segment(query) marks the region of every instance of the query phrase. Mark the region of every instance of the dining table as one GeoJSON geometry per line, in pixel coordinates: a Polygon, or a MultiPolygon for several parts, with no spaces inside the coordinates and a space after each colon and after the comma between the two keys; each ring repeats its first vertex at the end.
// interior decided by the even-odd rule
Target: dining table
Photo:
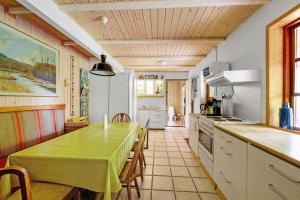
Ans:
{"type": "Polygon", "coordinates": [[[139,123],[109,123],[107,128],[104,128],[103,123],[97,123],[75,131],[17,152],[10,155],[7,162],[9,166],[19,166],[26,169],[30,177],[31,181],[42,181],[66,185],[90,190],[99,194],[104,193],[104,200],[111,200],[111,194],[120,191],[122,187],[119,176],[126,161],[137,138],[141,131],[139,123]]]}

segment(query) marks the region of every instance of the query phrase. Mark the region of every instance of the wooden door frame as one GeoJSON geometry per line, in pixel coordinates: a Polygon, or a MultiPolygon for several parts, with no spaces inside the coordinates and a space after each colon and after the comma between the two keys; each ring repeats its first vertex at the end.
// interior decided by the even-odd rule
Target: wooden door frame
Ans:
{"type": "MultiPolygon", "coordinates": [[[[168,82],[171,81],[183,81],[187,82],[189,80],[187,79],[166,79],[165,96],[166,94],[166,104],[167,108],[165,109],[168,109],[168,82]]],[[[186,103],[187,105],[187,102],[186,103]]]]}

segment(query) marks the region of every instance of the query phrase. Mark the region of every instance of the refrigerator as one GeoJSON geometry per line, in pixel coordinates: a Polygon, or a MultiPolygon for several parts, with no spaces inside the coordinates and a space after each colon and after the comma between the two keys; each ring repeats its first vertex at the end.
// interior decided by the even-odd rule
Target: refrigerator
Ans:
{"type": "Polygon", "coordinates": [[[127,113],[134,122],[136,118],[136,100],[135,83],[136,81],[133,72],[124,72],[122,73],[118,73],[114,76],[109,77],[105,76],[100,76],[90,75],[90,120],[91,124],[98,122],[102,122],[106,113],[110,121],[116,113],[127,113]]]}

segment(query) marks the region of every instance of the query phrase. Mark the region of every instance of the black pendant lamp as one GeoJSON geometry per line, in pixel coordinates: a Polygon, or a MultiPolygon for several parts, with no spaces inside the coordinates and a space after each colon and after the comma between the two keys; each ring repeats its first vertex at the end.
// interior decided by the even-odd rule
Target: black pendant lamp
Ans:
{"type": "Polygon", "coordinates": [[[101,55],[101,63],[98,63],[94,64],[93,68],[90,71],[90,73],[95,75],[102,76],[114,76],[115,74],[115,73],[112,66],[110,64],[106,63],[106,55],[101,55]]]}

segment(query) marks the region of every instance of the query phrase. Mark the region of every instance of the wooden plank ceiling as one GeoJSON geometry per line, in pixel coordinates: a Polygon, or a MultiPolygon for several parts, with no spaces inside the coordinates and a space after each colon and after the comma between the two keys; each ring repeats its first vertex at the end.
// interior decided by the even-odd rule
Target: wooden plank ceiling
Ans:
{"type": "MultiPolygon", "coordinates": [[[[97,40],[133,40],[174,39],[179,40],[179,39],[212,38],[225,38],[261,6],[257,5],[248,5],[246,6],[222,6],[183,8],[174,8],[127,10],[69,12],[70,15],[88,32],[97,40]],[[100,16],[106,16],[109,21],[106,26],[99,21],[100,16]]],[[[182,71],[189,69],[188,66],[193,67],[219,43],[217,42],[172,42],[160,44],[155,43],[139,44],[124,43],[116,44],[104,44],[103,47],[123,65],[128,66],[135,66],[139,71],[143,71],[143,66],[158,66],[150,69],[153,70],[161,70],[165,72],[166,68],[159,65],[159,60],[167,61],[167,66],[181,66],[182,71]],[[198,58],[182,59],[182,56],[198,56],[198,58]]],[[[105,2],[105,0],[54,0],[59,4],[105,2]]],[[[145,68],[146,72],[150,68],[145,68]]],[[[181,71],[179,67],[177,70],[181,71]]]]}
{"type": "MultiPolygon", "coordinates": [[[[169,71],[173,69],[176,71],[186,71],[192,68],[204,58],[218,43],[224,39],[259,8],[262,5],[237,5],[233,6],[216,6],[181,8],[138,9],[116,10],[76,11],[69,11],[68,14],[91,35],[98,41],[123,40],[117,43],[100,43],[103,47],[123,65],[133,67],[139,71],[156,71],[169,71]],[[125,41],[139,41],[141,40],[169,40],[169,42],[129,42],[125,41]],[[100,16],[107,16],[108,22],[105,26],[100,20],[100,16]],[[198,42],[200,38],[216,39],[216,41],[206,41],[198,42]],[[167,66],[162,66],[158,61],[164,61],[167,66]],[[197,42],[191,41],[185,41],[192,39],[197,40],[197,42]]],[[[59,6],[82,3],[90,3],[118,1],[119,0],[54,0],[59,6]]],[[[13,2],[15,1],[3,0],[7,2],[13,2]]]]}

